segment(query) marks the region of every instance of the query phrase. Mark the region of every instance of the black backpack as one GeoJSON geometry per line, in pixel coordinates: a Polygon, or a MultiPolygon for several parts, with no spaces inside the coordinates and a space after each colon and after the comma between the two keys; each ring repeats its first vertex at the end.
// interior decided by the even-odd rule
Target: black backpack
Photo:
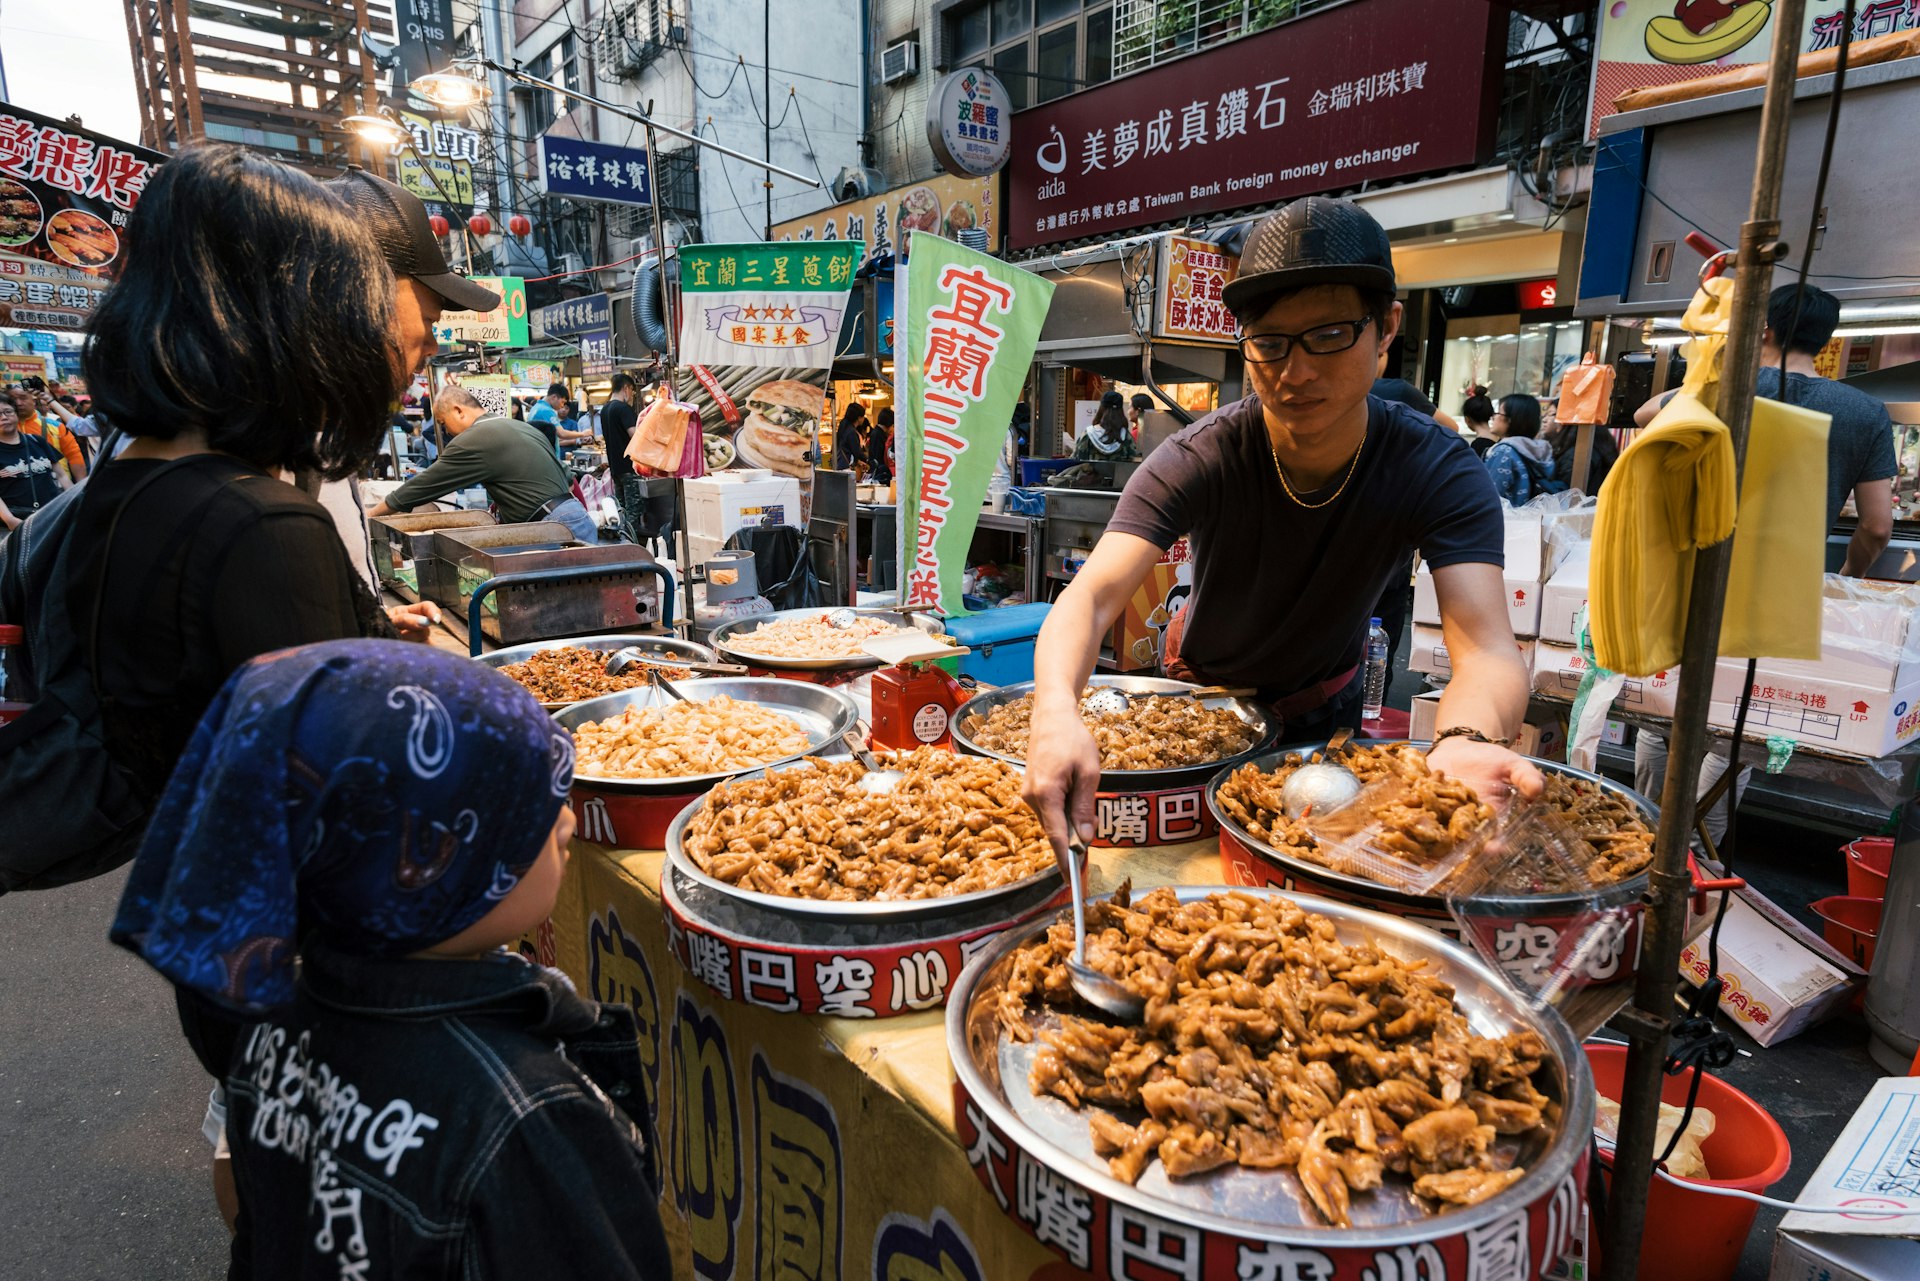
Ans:
{"type": "MultiPolygon", "coordinates": [[[[50,888],[105,874],[133,858],[155,798],[110,754],[92,656],[96,652],[104,592],[99,590],[85,620],[75,618],[69,604],[75,571],[70,562],[71,533],[88,488],[81,484],[30,517],[6,539],[0,561],[0,617],[26,626],[27,681],[35,696],[27,713],[0,728],[0,797],[5,797],[5,821],[0,823],[0,892],[50,888]]],[[[164,464],[134,486],[110,524],[106,547],[110,557],[120,517],[146,487],[173,469],[164,464]]],[[[182,514],[182,528],[198,521],[202,508],[182,514]]]]}

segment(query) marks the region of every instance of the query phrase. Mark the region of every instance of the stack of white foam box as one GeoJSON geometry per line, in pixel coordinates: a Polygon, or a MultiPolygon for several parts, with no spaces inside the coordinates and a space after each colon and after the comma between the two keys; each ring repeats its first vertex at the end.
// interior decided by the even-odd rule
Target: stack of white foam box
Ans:
{"type": "MultiPolygon", "coordinates": [[[[1508,511],[1505,526],[1504,557],[1504,586],[1511,630],[1530,667],[1533,639],[1539,631],[1541,583],[1545,553],[1542,521],[1537,513],[1508,511]]],[[[1440,628],[1441,620],[1432,573],[1424,561],[1416,572],[1409,670],[1426,673],[1438,680],[1450,679],[1451,670],[1440,628]]]]}
{"type": "MultiPolygon", "coordinates": [[[[1822,657],[1818,660],[1760,659],[1757,667],[1747,721],[1749,734],[1785,737],[1816,747],[1871,757],[1889,754],[1920,736],[1920,586],[1872,583],[1828,574],[1822,616],[1822,657]]],[[[1716,667],[1709,720],[1716,727],[1732,729],[1746,661],[1722,658],[1716,667]]]]}
{"type": "Polygon", "coordinates": [[[800,526],[800,492],[798,479],[777,475],[768,469],[736,469],[685,481],[684,486],[690,561],[697,566],[707,563],[739,529],[765,525],[800,526]]]}

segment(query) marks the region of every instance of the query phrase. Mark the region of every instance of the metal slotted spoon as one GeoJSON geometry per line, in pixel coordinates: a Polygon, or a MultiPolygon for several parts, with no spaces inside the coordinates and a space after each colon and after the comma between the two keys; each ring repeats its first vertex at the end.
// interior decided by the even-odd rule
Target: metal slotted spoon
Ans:
{"type": "Polygon", "coordinates": [[[841,736],[843,741],[866,772],[858,783],[862,790],[877,794],[891,793],[906,776],[901,770],[882,768],[869,749],[862,741],[857,730],[849,730],[841,736]]]}
{"type": "Polygon", "coordinates": [[[1085,898],[1082,867],[1088,856],[1087,846],[1076,828],[1070,828],[1068,870],[1074,922],[1075,945],[1068,964],[1071,985],[1076,994],[1096,1008],[1124,1022],[1138,1023],[1144,1015],[1145,1001],[1120,982],[1086,964],[1085,956],[1086,942],[1085,898]]]}

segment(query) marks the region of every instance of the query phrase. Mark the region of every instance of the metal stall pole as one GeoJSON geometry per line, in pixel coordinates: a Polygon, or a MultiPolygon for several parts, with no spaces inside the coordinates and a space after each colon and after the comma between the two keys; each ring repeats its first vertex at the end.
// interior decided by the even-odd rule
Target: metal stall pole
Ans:
{"type": "MultiPolygon", "coordinates": [[[[1695,553],[1669,756],[1647,901],[1645,957],[1637,976],[1634,1003],[1618,1017],[1630,1044],[1622,1087],[1620,1127],[1603,1246],[1603,1281],[1628,1281],[1636,1276],[1654,1158],[1656,1128],[1690,885],[1686,862],[1702,757],[1712,741],[1706,725],[1733,544],[1731,538],[1695,553]]],[[[1720,378],[1719,413],[1731,432],[1737,475],[1744,461],[1772,266],[1785,252],[1778,218],[1805,0],[1778,0],[1749,212],[1740,234],[1734,300],[1720,378]]]]}

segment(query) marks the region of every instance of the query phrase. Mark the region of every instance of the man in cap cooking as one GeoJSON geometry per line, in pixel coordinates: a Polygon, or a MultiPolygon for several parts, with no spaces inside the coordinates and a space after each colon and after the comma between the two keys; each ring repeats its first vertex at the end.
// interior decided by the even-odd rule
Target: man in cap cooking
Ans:
{"type": "Polygon", "coordinates": [[[1069,819],[1090,839],[1100,757],[1078,714],[1078,700],[1110,627],[1163,551],[1185,534],[1194,548],[1193,594],[1167,629],[1165,667],[1176,678],[1257,688],[1295,742],[1358,727],[1368,626],[1374,603],[1414,549],[1431,565],[1454,676],[1442,697],[1432,763],[1492,800],[1539,793],[1540,773],[1508,747],[1524,716],[1530,681],[1511,635],[1504,597],[1502,512],[1484,466],[1462,439],[1404,405],[1369,396],[1379,360],[1402,323],[1388,238],[1374,218],[1352,203],[1316,197],[1294,202],[1260,222],[1248,237],[1240,274],[1223,297],[1237,321],[1251,395],[1188,426],[1149,456],[1132,476],[1098,545],[1051,611],[1039,637],[1026,793],[1064,858],[1069,819]]]}

